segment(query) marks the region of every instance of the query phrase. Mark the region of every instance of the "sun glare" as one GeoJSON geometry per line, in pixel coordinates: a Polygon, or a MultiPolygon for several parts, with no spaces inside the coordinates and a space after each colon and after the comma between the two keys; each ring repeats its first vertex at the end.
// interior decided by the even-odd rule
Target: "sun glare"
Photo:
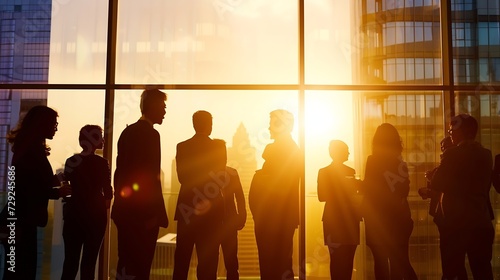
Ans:
{"type": "Polygon", "coordinates": [[[317,171],[331,162],[328,150],[329,142],[334,139],[344,141],[348,146],[351,153],[349,160],[354,160],[354,129],[352,92],[307,92],[305,100],[305,145],[306,153],[305,153],[307,169],[306,174],[306,184],[309,192],[315,192],[317,171]]]}

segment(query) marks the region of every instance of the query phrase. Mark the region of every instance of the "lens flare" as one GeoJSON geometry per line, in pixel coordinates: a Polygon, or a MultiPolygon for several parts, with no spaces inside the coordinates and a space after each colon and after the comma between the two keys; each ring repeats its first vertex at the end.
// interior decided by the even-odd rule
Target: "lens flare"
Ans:
{"type": "Polygon", "coordinates": [[[122,198],[126,198],[130,197],[132,193],[132,189],[128,186],[124,186],[126,187],[123,187],[120,193],[120,194],[122,198]]]}

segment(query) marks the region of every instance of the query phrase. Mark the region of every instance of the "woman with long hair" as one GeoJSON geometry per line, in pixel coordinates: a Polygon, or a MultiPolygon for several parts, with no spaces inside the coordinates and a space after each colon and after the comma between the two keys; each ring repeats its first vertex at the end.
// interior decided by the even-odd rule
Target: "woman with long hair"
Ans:
{"type": "Polygon", "coordinates": [[[377,129],[374,135],[372,145],[372,153],[367,159],[362,190],[364,196],[362,204],[362,211],[365,222],[367,243],[371,250],[374,257],[376,280],[396,279],[415,280],[417,276],[410,263],[408,253],[409,238],[413,228],[413,223],[407,198],[409,192],[410,184],[407,165],[402,158],[403,147],[400,135],[395,127],[388,123],[383,123],[377,129]]]}
{"type": "Polygon", "coordinates": [[[46,106],[36,106],[30,109],[15,129],[11,130],[7,136],[7,140],[12,146],[13,155],[11,167],[8,169],[12,170],[12,189],[8,189],[15,195],[15,208],[11,205],[10,209],[6,206],[2,212],[3,220],[9,220],[9,225],[14,224],[14,233],[12,241],[6,246],[7,252],[14,251],[15,255],[15,263],[9,263],[10,258],[6,257],[4,279],[35,279],[37,264],[37,227],[45,227],[48,221],[48,212],[47,208],[49,199],[57,199],[63,196],[70,194],[71,190],[68,185],[58,188],[60,182],[53,173],[52,168],[47,158],[50,149],[46,144],[46,139],[52,139],[57,131],[57,112],[46,106]]]}

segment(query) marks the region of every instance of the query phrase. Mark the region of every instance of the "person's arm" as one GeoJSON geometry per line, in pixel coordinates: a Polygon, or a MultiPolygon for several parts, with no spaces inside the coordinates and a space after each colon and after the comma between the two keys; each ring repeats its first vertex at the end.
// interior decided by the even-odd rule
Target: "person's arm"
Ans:
{"type": "Polygon", "coordinates": [[[326,202],[329,196],[329,184],[328,175],[326,171],[327,170],[321,169],[318,172],[317,184],[317,188],[318,200],[321,202],[326,202]]]}
{"type": "Polygon", "coordinates": [[[52,182],[50,183],[51,187],[49,190],[49,199],[53,199],[56,200],[62,197],[66,196],[71,195],[71,187],[68,181],[70,180],[69,176],[71,173],[67,171],[70,169],[71,163],[70,158],[68,158],[65,163],[64,174],[64,181],[60,182],[58,176],[54,174],[51,177],[52,182]]]}
{"type": "Polygon", "coordinates": [[[453,189],[452,185],[456,185],[454,182],[457,176],[453,175],[455,173],[454,168],[453,157],[451,153],[446,153],[446,156],[443,156],[440,165],[436,169],[432,177],[431,182],[431,189],[439,191],[446,194],[449,190],[453,189]]]}
{"type": "Polygon", "coordinates": [[[111,204],[111,201],[113,197],[113,189],[111,185],[111,175],[108,161],[106,159],[103,165],[103,192],[106,203],[106,208],[109,209],[111,204]]]}
{"type": "Polygon", "coordinates": [[[233,175],[232,173],[231,180],[234,180],[234,193],[237,205],[238,213],[238,221],[237,229],[239,230],[243,228],[246,222],[247,216],[245,201],[243,190],[239,176],[237,171],[235,169],[233,175]]]}
{"type": "Polygon", "coordinates": [[[186,162],[186,156],[184,152],[183,146],[180,142],[176,147],[176,154],[175,158],[176,162],[176,168],[178,179],[181,185],[185,184],[185,183],[188,179],[189,175],[186,169],[186,165],[185,160],[186,162]]]}

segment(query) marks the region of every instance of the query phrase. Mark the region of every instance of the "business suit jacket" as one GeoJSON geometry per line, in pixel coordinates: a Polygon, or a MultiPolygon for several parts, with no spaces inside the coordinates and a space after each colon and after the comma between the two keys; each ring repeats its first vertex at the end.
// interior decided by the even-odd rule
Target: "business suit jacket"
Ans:
{"type": "Polygon", "coordinates": [[[236,169],[230,167],[226,167],[226,183],[223,188],[224,206],[225,213],[224,218],[224,224],[231,228],[235,230],[243,228],[246,221],[247,214],[245,204],[245,199],[242,187],[238,173],[236,169]]]}
{"type": "Polygon", "coordinates": [[[178,143],[176,154],[176,164],[178,179],[181,184],[174,219],[178,221],[182,221],[188,224],[201,222],[206,223],[222,223],[223,216],[222,185],[219,176],[224,170],[225,166],[218,166],[212,139],[207,136],[196,134],[193,137],[185,141],[178,143]],[[199,203],[203,201],[210,203],[210,206],[206,205],[199,208],[199,203]]]}
{"type": "Polygon", "coordinates": [[[326,167],[320,169],[318,173],[318,183],[317,188],[319,201],[326,202],[324,208],[322,219],[325,245],[339,244],[359,244],[359,239],[360,233],[359,228],[359,224],[361,217],[355,198],[357,191],[356,183],[354,178],[355,170],[343,164],[332,163],[326,167]]]}
{"type": "Polygon", "coordinates": [[[156,220],[156,224],[161,227],[168,227],[168,219],[165,208],[160,179],[161,150],[160,147],[160,135],[146,120],[140,120],[135,123],[127,127],[122,133],[118,141],[118,152],[114,179],[115,197],[111,216],[115,223],[144,223],[148,221],[156,220]]]}
{"type": "Polygon", "coordinates": [[[489,199],[489,192],[491,185],[491,175],[493,163],[490,150],[483,148],[479,142],[469,140],[461,142],[456,146],[448,149],[445,154],[431,181],[431,185],[442,190],[443,196],[441,203],[441,207],[443,211],[443,215],[436,217],[436,223],[445,228],[451,230],[457,230],[463,228],[470,228],[486,226],[491,224],[492,215],[491,206],[489,199]]]}
{"type": "Polygon", "coordinates": [[[255,222],[261,224],[263,222],[270,226],[277,227],[296,228],[299,224],[299,185],[301,174],[302,162],[300,149],[290,136],[284,139],[277,140],[273,143],[267,145],[262,156],[265,161],[261,170],[258,170],[251,185],[249,196],[249,205],[255,222]]]}

